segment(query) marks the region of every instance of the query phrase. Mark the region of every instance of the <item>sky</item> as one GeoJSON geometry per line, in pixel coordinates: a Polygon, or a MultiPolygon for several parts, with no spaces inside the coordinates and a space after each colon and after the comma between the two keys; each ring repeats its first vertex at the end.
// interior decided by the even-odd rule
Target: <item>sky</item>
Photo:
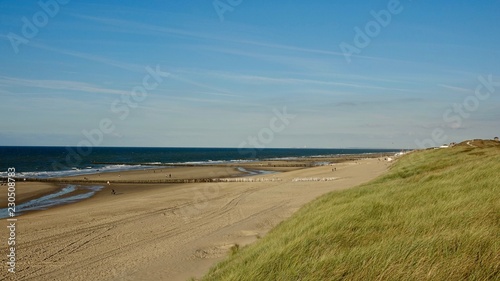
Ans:
{"type": "Polygon", "coordinates": [[[408,0],[346,1],[207,0],[201,1],[93,1],[62,0],[16,1],[0,0],[0,145],[188,147],[226,147],[271,148],[275,147],[342,148],[420,148],[475,138],[489,139],[500,135],[500,25],[500,1],[412,1],[408,0]]]}

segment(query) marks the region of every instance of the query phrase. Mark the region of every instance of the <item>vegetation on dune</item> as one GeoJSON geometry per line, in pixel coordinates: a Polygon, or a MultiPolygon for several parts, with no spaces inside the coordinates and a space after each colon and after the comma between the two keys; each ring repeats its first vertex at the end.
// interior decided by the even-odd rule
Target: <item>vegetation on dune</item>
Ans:
{"type": "Polygon", "coordinates": [[[327,194],[310,203],[297,212],[293,217],[279,225],[266,236],[252,245],[241,249],[211,269],[202,280],[500,280],[500,143],[490,142],[475,143],[476,147],[463,144],[450,148],[414,152],[404,156],[394,164],[387,174],[371,182],[349,190],[327,194]]]}

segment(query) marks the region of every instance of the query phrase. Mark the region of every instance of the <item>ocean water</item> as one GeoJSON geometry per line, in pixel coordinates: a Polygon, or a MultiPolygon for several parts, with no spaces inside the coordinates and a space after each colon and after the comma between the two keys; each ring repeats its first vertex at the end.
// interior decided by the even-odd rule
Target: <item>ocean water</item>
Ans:
{"type": "Polygon", "coordinates": [[[17,176],[23,177],[44,178],[62,176],[86,174],[98,172],[143,169],[153,164],[157,165],[168,164],[209,164],[233,162],[241,162],[274,159],[288,159],[304,157],[329,156],[345,154],[360,154],[384,152],[395,152],[400,150],[394,149],[275,149],[201,148],[145,148],[135,147],[131,148],[123,147],[95,147],[88,150],[82,150],[76,147],[30,147],[0,146],[0,176],[6,176],[7,169],[11,167],[15,168],[17,176]]]}

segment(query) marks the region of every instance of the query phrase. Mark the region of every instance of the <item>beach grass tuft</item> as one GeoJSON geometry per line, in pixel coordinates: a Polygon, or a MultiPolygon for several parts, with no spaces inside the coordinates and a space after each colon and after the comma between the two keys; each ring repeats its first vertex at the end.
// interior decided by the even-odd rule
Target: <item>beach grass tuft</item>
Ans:
{"type": "Polygon", "coordinates": [[[500,143],[487,142],[481,146],[460,145],[450,148],[412,152],[400,158],[386,174],[368,183],[352,189],[327,194],[306,205],[289,219],[281,223],[268,234],[251,245],[237,250],[238,254],[232,254],[224,261],[214,266],[202,280],[500,280],[500,143]]]}
{"type": "Polygon", "coordinates": [[[234,255],[238,253],[240,249],[240,245],[238,244],[234,244],[236,245],[231,246],[230,251],[231,251],[231,255],[234,255]]]}

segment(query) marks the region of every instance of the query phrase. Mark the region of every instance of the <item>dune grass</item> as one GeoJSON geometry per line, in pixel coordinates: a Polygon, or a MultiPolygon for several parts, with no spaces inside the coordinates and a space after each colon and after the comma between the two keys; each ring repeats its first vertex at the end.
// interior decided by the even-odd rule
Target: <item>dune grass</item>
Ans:
{"type": "Polygon", "coordinates": [[[306,205],[289,219],[280,224],[267,235],[252,245],[243,248],[212,268],[202,280],[500,280],[500,144],[492,142],[484,142],[480,147],[474,148],[464,144],[451,148],[414,152],[404,156],[396,162],[387,174],[367,184],[348,190],[327,194],[306,205]]]}

